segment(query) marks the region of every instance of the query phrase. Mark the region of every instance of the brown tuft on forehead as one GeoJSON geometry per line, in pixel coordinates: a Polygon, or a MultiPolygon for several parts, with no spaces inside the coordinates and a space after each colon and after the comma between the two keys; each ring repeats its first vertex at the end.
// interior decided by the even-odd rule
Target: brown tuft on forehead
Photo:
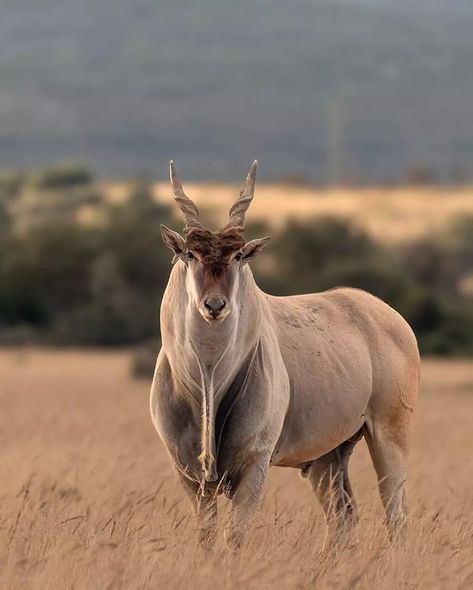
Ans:
{"type": "Polygon", "coordinates": [[[187,248],[199,254],[204,264],[210,266],[214,272],[217,272],[226,266],[228,262],[228,257],[243,247],[246,243],[237,229],[229,229],[215,233],[202,228],[192,228],[189,232],[186,238],[186,242],[187,248]]]}

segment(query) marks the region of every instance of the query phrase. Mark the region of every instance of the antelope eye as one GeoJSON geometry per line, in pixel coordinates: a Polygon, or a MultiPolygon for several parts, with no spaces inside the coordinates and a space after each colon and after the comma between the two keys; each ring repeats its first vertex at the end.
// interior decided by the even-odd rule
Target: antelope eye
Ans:
{"type": "Polygon", "coordinates": [[[188,252],[187,255],[187,259],[189,260],[193,260],[195,259],[195,255],[191,252],[188,252]]]}
{"type": "Polygon", "coordinates": [[[237,252],[234,257],[235,260],[237,261],[241,261],[243,256],[244,255],[240,252],[237,252]]]}

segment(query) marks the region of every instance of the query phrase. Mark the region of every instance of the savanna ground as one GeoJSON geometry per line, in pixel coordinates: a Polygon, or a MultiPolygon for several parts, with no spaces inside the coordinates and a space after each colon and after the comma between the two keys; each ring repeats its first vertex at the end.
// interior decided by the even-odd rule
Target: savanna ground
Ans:
{"type": "Polygon", "coordinates": [[[237,555],[229,555],[221,542],[204,558],[196,547],[190,508],[177,484],[162,445],[152,427],[148,413],[148,382],[131,379],[128,352],[23,349],[4,349],[0,353],[0,587],[9,589],[204,588],[471,588],[473,584],[473,361],[425,360],[421,392],[413,430],[408,491],[411,509],[408,529],[403,538],[391,546],[386,539],[375,479],[364,441],[358,445],[351,464],[352,479],[361,509],[358,542],[344,548],[324,549],[325,527],[321,511],[309,488],[295,470],[273,469],[264,503],[247,546],[237,555]]]}

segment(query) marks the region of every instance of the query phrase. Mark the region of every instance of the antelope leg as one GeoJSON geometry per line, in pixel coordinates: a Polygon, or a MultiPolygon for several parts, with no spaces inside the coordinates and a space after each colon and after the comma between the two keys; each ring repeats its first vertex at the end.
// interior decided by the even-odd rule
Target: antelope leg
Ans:
{"type": "Polygon", "coordinates": [[[245,536],[260,505],[263,497],[264,489],[264,485],[267,477],[269,466],[269,459],[265,458],[264,462],[260,459],[247,468],[237,488],[232,496],[232,510],[229,524],[225,530],[225,540],[228,546],[232,549],[238,549],[241,545],[245,536]]]}

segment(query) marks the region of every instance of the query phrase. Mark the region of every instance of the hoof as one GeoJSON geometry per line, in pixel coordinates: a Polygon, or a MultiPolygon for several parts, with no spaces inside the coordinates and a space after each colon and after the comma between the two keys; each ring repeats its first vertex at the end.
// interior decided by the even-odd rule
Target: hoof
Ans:
{"type": "Polygon", "coordinates": [[[213,529],[198,529],[198,541],[200,548],[205,551],[209,551],[214,545],[216,540],[216,531],[213,529]]]}
{"type": "Polygon", "coordinates": [[[238,551],[241,547],[243,543],[243,536],[244,536],[242,531],[237,529],[226,529],[224,532],[224,539],[228,549],[233,552],[238,551]]]}

